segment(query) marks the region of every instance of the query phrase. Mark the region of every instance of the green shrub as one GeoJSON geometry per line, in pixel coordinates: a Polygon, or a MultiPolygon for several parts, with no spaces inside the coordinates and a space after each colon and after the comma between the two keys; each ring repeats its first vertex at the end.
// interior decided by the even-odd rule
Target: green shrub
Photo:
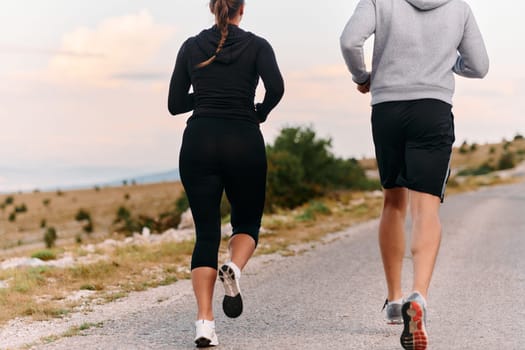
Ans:
{"type": "Polygon", "coordinates": [[[117,211],[115,223],[125,221],[131,218],[131,213],[126,207],[122,206],[120,206],[117,211]]]}
{"type": "Polygon", "coordinates": [[[43,228],[45,228],[47,226],[47,222],[46,219],[42,219],[40,223],[40,227],[43,228]]]}
{"type": "Polygon", "coordinates": [[[4,203],[7,205],[10,205],[14,203],[14,197],[12,196],[7,196],[5,199],[4,203]]]}
{"type": "Polygon", "coordinates": [[[16,214],[17,213],[13,212],[8,216],[8,220],[11,222],[15,222],[16,220],[16,214]]]}
{"type": "Polygon", "coordinates": [[[189,202],[186,193],[182,192],[178,199],[174,203],[173,209],[165,212],[160,215],[157,226],[157,232],[162,232],[167,230],[171,228],[176,228],[180,223],[182,214],[189,209],[189,202]]]}
{"type": "Polygon", "coordinates": [[[51,250],[43,250],[36,252],[31,255],[32,258],[37,258],[44,261],[55,260],[56,258],[56,253],[51,250]]]}
{"type": "Polygon", "coordinates": [[[85,232],[89,234],[93,232],[94,230],[94,226],[92,221],[90,220],[82,227],[85,232]]]}
{"type": "Polygon", "coordinates": [[[459,149],[459,153],[461,154],[465,154],[469,152],[469,149],[468,144],[465,140],[460,147],[459,149]]]}
{"type": "Polygon", "coordinates": [[[457,176],[475,176],[484,175],[492,172],[496,169],[488,163],[485,163],[480,166],[475,168],[470,168],[464,169],[458,172],[457,176]]]}
{"type": "Polygon", "coordinates": [[[126,207],[122,206],[117,210],[117,217],[114,222],[114,224],[119,224],[116,230],[122,232],[127,235],[131,235],[135,232],[140,232],[142,228],[147,227],[154,232],[163,232],[171,228],[175,228],[180,224],[181,216],[189,207],[188,199],[184,191],[179,198],[174,203],[172,209],[162,213],[156,218],[143,215],[139,215],[138,217],[134,217],[126,207]]]}
{"type": "Polygon", "coordinates": [[[28,211],[27,207],[24,203],[15,207],[15,212],[18,213],[24,213],[28,211]]]}
{"type": "Polygon", "coordinates": [[[268,169],[267,182],[267,192],[266,211],[273,211],[276,207],[289,208],[294,208],[312,199],[323,195],[330,191],[340,189],[361,189],[369,186],[365,172],[356,159],[344,159],[335,157],[331,152],[332,140],[317,137],[315,131],[308,127],[289,127],[281,130],[273,145],[267,146],[268,169]]]}
{"type": "Polygon", "coordinates": [[[81,208],[81,210],[80,208],[75,216],[75,220],[78,221],[91,220],[91,218],[90,213],[86,210],[81,208]]]}
{"type": "Polygon", "coordinates": [[[516,164],[514,155],[510,152],[505,152],[500,158],[498,162],[498,169],[501,170],[509,169],[514,168],[516,164]]]}
{"type": "Polygon", "coordinates": [[[114,220],[114,224],[121,224],[116,230],[122,231],[128,236],[133,234],[135,232],[139,232],[142,228],[138,222],[138,221],[133,219],[130,210],[123,206],[120,206],[117,211],[116,215],[116,219],[114,220]]]}
{"type": "Polygon", "coordinates": [[[189,201],[187,196],[185,192],[182,192],[181,196],[176,200],[175,205],[175,210],[178,212],[182,213],[186,211],[189,207],[189,201]]]}
{"type": "Polygon", "coordinates": [[[303,212],[303,213],[296,217],[296,220],[301,221],[312,221],[316,219],[317,214],[325,215],[329,215],[331,214],[331,210],[323,203],[319,201],[311,201],[306,208],[303,212]]]}
{"type": "Polygon", "coordinates": [[[518,133],[517,133],[514,138],[514,141],[521,140],[525,139],[524,138],[524,136],[522,134],[518,133]]]}
{"type": "Polygon", "coordinates": [[[75,216],[75,220],[79,222],[85,221],[86,222],[84,226],[83,225],[83,230],[87,233],[92,233],[93,231],[93,221],[92,221],[90,213],[86,210],[81,208],[81,210],[80,208],[75,216]]]}
{"type": "Polygon", "coordinates": [[[266,207],[267,211],[273,211],[275,207],[288,208],[293,208],[305,202],[314,195],[310,191],[304,184],[304,171],[299,158],[285,151],[270,151],[267,156],[268,162],[267,187],[266,198],[266,207]]]}
{"type": "Polygon", "coordinates": [[[45,199],[43,199],[43,205],[47,207],[47,205],[48,207],[51,201],[51,199],[47,198],[45,199]]]}
{"type": "Polygon", "coordinates": [[[85,284],[81,286],[80,289],[81,290],[95,291],[100,289],[101,288],[96,288],[98,287],[92,284],[85,284]]]}
{"type": "Polygon", "coordinates": [[[47,248],[51,248],[54,246],[57,239],[58,238],[57,235],[56,229],[53,227],[48,227],[44,235],[44,241],[45,243],[47,248]]]}

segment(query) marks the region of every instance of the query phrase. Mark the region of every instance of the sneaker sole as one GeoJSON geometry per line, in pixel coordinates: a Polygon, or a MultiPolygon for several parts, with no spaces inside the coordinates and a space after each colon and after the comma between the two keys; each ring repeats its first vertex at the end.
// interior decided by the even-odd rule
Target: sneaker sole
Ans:
{"type": "Polygon", "coordinates": [[[235,318],[239,317],[242,313],[243,309],[243,305],[239,287],[235,279],[235,274],[232,268],[227,265],[223,265],[219,271],[219,280],[223,283],[225,294],[223,301],[223,310],[226,315],[231,318],[235,318]]]}
{"type": "Polygon", "coordinates": [[[402,347],[406,350],[427,350],[428,338],[425,328],[424,321],[424,312],[422,306],[416,302],[412,301],[404,304],[402,308],[402,312],[404,327],[400,340],[402,347]]]}
{"type": "Polygon", "coordinates": [[[202,348],[213,347],[217,345],[218,344],[212,344],[212,342],[210,339],[203,337],[196,339],[195,342],[197,348],[202,348]]]}

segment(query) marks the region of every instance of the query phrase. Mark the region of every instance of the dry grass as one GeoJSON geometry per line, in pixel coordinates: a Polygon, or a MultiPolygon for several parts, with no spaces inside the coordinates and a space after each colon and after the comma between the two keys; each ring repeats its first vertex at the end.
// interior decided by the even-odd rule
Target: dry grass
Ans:
{"type": "Polygon", "coordinates": [[[525,159],[525,140],[519,138],[518,140],[510,141],[494,144],[488,144],[476,145],[470,144],[465,148],[469,151],[465,153],[460,152],[461,146],[454,149],[451,166],[454,169],[460,170],[468,168],[475,168],[480,166],[485,163],[495,166],[501,157],[506,152],[510,152],[516,155],[517,161],[521,161],[525,159]]]}
{"type": "Polygon", "coordinates": [[[94,226],[94,233],[90,235],[95,238],[105,237],[114,230],[113,224],[119,207],[124,206],[130,210],[132,214],[137,213],[154,217],[171,208],[182,191],[182,185],[178,182],[88,189],[84,190],[48,192],[20,193],[8,195],[0,195],[0,203],[5,203],[7,197],[12,196],[15,202],[0,209],[0,249],[4,250],[3,254],[16,253],[23,251],[25,246],[35,249],[44,247],[43,239],[44,229],[40,227],[43,219],[48,227],[55,227],[61,244],[74,242],[76,235],[83,235],[84,239],[88,238],[82,228],[84,224],[76,221],[75,216],[81,208],[90,213],[94,226]],[[28,212],[17,214],[14,222],[9,221],[9,215],[14,211],[15,207],[25,205],[28,212]]]}
{"type": "Polygon", "coordinates": [[[189,274],[188,268],[190,255],[193,248],[193,242],[169,243],[139,246],[133,245],[115,249],[113,252],[108,252],[108,259],[87,265],[83,265],[67,268],[38,267],[0,271],[0,280],[8,281],[9,287],[5,289],[0,289],[0,324],[19,316],[30,316],[36,320],[65,316],[79,305],[79,301],[67,298],[74,293],[83,290],[94,291],[93,298],[101,302],[112,301],[125,296],[130,292],[173,283],[178,280],[188,278],[189,274]]]}

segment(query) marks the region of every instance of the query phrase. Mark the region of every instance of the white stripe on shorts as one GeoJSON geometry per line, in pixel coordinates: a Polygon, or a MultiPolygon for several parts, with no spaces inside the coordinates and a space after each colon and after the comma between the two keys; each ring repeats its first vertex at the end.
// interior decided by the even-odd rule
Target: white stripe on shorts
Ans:
{"type": "Polygon", "coordinates": [[[447,182],[449,178],[451,171],[451,159],[452,155],[450,155],[446,173],[443,183],[441,193],[441,200],[443,203],[446,188],[447,182]]]}

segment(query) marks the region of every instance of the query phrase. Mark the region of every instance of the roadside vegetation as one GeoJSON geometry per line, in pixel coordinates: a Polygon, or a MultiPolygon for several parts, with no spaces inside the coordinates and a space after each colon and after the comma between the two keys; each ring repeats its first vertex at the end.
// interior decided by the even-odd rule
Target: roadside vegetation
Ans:
{"type": "MultiPolygon", "coordinates": [[[[21,193],[0,196],[0,237],[3,243],[3,257],[29,256],[50,262],[68,254],[74,257],[94,256],[92,261],[81,265],[65,267],[34,267],[0,270],[0,325],[16,317],[27,316],[37,320],[62,317],[79,310],[88,311],[90,303],[107,303],[131,293],[189,278],[189,263],[194,242],[134,243],[123,246],[108,246],[90,251],[85,250],[86,244],[95,244],[109,238],[121,241],[146,227],[154,234],[177,226],[188,206],[187,199],[179,183],[142,185],[127,184],[117,188],[96,188],[79,191],[69,191],[21,193]],[[16,221],[8,220],[12,213],[16,213],[16,221]],[[78,294],[84,298],[71,298],[78,294]]],[[[382,204],[382,196],[378,179],[372,175],[376,170],[374,160],[339,159],[331,151],[331,140],[318,137],[310,127],[284,128],[273,144],[267,147],[268,161],[268,198],[257,255],[276,253],[285,256],[300,254],[295,248],[300,243],[315,244],[327,234],[380,216],[382,204]]],[[[525,160],[525,141],[518,135],[512,140],[496,145],[481,145],[464,143],[454,151],[453,162],[454,173],[449,182],[449,194],[514,180],[499,177],[492,171],[478,175],[475,170],[487,165],[500,170],[511,157],[513,166],[525,160]]],[[[224,197],[221,209],[224,224],[229,221],[229,205],[224,197]]],[[[225,244],[221,244],[221,259],[226,258],[225,244]]]]}

